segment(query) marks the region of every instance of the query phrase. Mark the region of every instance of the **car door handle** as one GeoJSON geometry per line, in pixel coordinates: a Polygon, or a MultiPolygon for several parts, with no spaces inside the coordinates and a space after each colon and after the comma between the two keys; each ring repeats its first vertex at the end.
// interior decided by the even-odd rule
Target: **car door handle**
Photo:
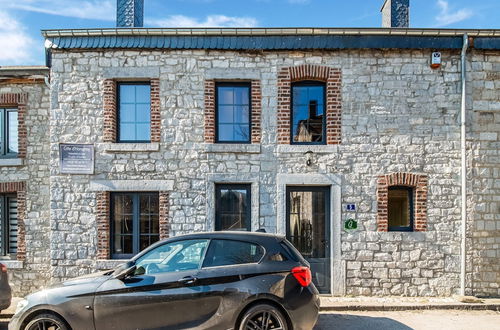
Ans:
{"type": "Polygon", "coordinates": [[[192,276],[187,276],[178,280],[178,283],[187,285],[194,284],[197,280],[197,278],[192,276]]]}

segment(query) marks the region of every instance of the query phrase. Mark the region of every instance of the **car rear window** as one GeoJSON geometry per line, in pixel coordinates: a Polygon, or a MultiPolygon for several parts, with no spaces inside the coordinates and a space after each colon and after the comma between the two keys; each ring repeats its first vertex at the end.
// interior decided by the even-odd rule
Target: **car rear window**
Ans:
{"type": "Polygon", "coordinates": [[[301,254],[300,253],[291,243],[286,240],[284,240],[280,242],[280,244],[283,249],[289,257],[292,260],[296,262],[303,262],[305,261],[301,254]]]}
{"type": "Polygon", "coordinates": [[[211,241],[204,260],[203,267],[211,267],[231,265],[239,264],[254,263],[260,261],[264,254],[264,249],[259,245],[247,242],[230,240],[215,239],[211,241]]]}

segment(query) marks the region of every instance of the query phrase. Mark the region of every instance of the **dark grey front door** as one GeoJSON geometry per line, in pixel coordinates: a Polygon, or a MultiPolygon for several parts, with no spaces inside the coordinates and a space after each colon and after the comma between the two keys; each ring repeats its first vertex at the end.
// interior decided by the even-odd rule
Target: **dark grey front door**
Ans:
{"type": "Polygon", "coordinates": [[[286,221],[287,227],[287,238],[301,253],[310,264],[314,283],[320,292],[325,294],[330,293],[330,278],[331,274],[330,263],[330,187],[308,186],[288,186],[286,194],[287,194],[286,203],[287,217],[286,221]]]}

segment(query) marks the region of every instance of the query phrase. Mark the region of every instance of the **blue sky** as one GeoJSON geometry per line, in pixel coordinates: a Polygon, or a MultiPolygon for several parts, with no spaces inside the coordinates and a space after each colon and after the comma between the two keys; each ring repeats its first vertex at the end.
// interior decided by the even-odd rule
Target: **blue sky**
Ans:
{"type": "MultiPolygon", "coordinates": [[[[380,9],[384,0],[145,0],[145,27],[377,27],[381,26],[381,18],[380,9]]],[[[0,66],[11,65],[44,65],[43,39],[39,33],[43,29],[94,28],[106,28],[115,26],[115,12],[116,0],[0,0],[0,43],[2,47],[0,54],[0,66]]],[[[410,0],[410,26],[417,28],[481,28],[496,29],[500,28],[500,0],[410,0]]]]}

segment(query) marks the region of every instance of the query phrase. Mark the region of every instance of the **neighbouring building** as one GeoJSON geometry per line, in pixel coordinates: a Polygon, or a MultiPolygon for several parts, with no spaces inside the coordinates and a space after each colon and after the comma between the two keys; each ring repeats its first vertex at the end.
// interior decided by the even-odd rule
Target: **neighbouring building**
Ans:
{"type": "Polygon", "coordinates": [[[45,30],[47,67],[0,67],[0,169],[1,261],[9,265],[14,294],[21,295],[61,280],[113,267],[158,239],[195,231],[226,230],[264,230],[286,235],[311,263],[315,282],[322,293],[336,295],[372,295],[445,296],[461,293],[461,278],[467,295],[500,297],[500,30],[408,29],[409,1],[387,0],[382,10],[386,27],[369,29],[340,28],[228,29],[164,29],[142,28],[142,1],[127,1],[133,8],[118,7],[118,29],[45,30]],[[462,198],[462,118],[466,129],[466,205],[462,198]],[[461,117],[463,72],[465,77],[465,118],[461,117]],[[465,250],[465,277],[460,273],[465,250]],[[465,237],[461,229],[466,218],[465,237]]]}

